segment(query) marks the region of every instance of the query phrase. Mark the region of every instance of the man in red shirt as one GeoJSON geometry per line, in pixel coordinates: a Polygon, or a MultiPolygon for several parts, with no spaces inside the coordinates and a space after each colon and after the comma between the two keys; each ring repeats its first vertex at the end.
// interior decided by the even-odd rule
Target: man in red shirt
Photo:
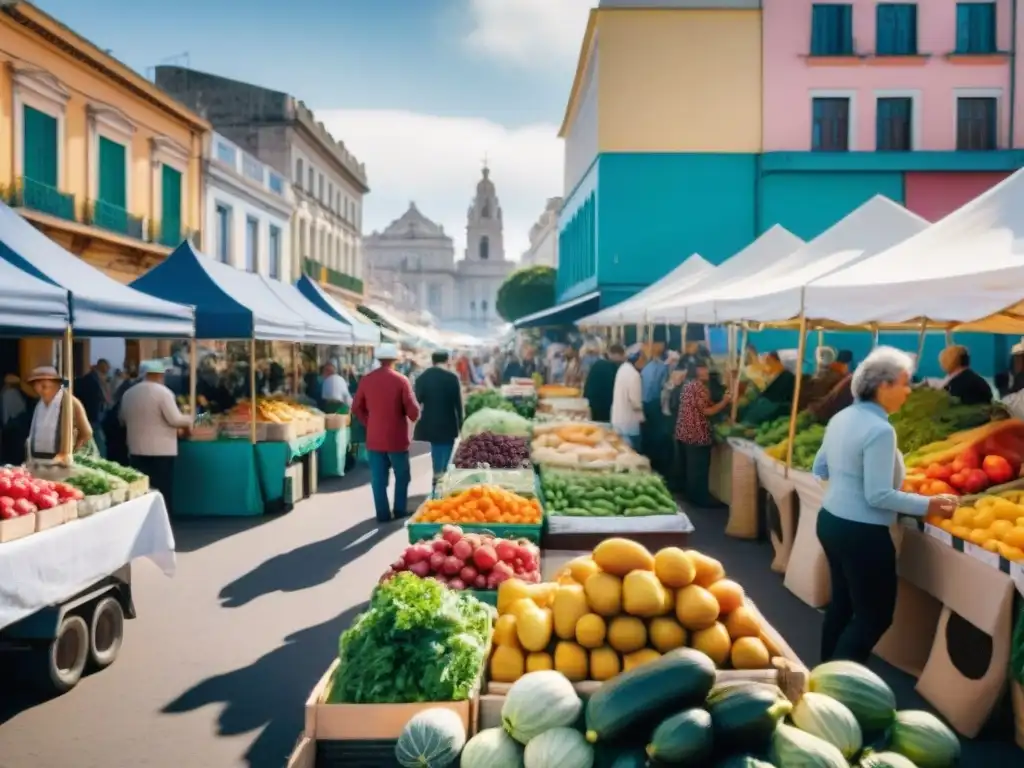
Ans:
{"type": "Polygon", "coordinates": [[[376,358],[380,364],[379,368],[365,375],[359,383],[352,409],[353,414],[366,428],[366,444],[371,475],[371,484],[377,521],[384,522],[405,517],[410,513],[407,507],[408,488],[411,478],[409,454],[410,442],[409,422],[419,420],[420,410],[408,379],[392,369],[399,355],[395,345],[384,343],[377,347],[376,358]],[[395,495],[393,513],[387,498],[389,475],[393,468],[395,476],[395,495]]]}

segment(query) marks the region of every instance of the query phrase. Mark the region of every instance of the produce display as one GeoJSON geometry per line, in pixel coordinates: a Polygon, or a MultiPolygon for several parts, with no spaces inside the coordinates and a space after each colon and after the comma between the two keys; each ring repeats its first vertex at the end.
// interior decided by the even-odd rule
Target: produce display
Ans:
{"type": "MultiPolygon", "coordinates": [[[[256,398],[256,422],[285,424],[305,419],[311,415],[311,411],[301,405],[277,398],[256,398]]],[[[252,404],[250,400],[244,399],[238,401],[224,416],[224,421],[249,423],[252,418],[252,404]]]]}
{"type": "Polygon", "coordinates": [[[492,523],[537,525],[542,521],[543,515],[540,503],[536,498],[528,498],[494,485],[479,485],[441,498],[428,500],[414,516],[411,522],[440,523],[492,523]]]}
{"type": "Polygon", "coordinates": [[[144,474],[133,468],[127,467],[115,462],[100,458],[81,455],[76,454],[74,460],[76,465],[78,465],[100,471],[108,475],[118,478],[126,483],[136,482],[145,478],[144,474]]]}
{"type": "MultiPolygon", "coordinates": [[[[483,409],[502,410],[514,413],[518,412],[513,403],[498,391],[493,389],[485,389],[474,392],[467,396],[464,407],[465,416],[469,417],[483,409]]],[[[520,414],[527,418],[531,418],[525,414],[520,414]]]]}
{"type": "Polygon", "coordinates": [[[649,460],[635,452],[621,436],[611,428],[592,423],[552,423],[534,425],[531,453],[534,463],[544,466],[591,469],[613,469],[620,471],[651,469],[649,460]]]}
{"type": "Polygon", "coordinates": [[[584,398],[546,398],[539,401],[537,409],[537,416],[544,420],[551,421],[560,419],[566,421],[590,421],[590,410],[589,401],[584,398]]]}
{"type": "Polygon", "coordinates": [[[467,437],[482,433],[524,437],[529,436],[531,431],[531,421],[513,412],[491,408],[483,408],[467,418],[462,425],[461,436],[464,440],[467,437]]]}
{"type": "MultiPolygon", "coordinates": [[[[790,421],[791,416],[787,415],[765,422],[756,428],[753,439],[756,444],[765,448],[776,445],[788,438],[790,421]]],[[[796,423],[796,429],[797,433],[810,427],[814,424],[814,420],[810,413],[805,410],[797,414],[796,423]]]]}
{"type": "Polygon", "coordinates": [[[399,573],[408,571],[422,578],[431,578],[455,589],[495,590],[505,581],[514,577],[529,583],[540,583],[540,552],[537,546],[525,540],[514,541],[483,533],[464,532],[459,526],[446,525],[438,536],[430,540],[410,545],[382,577],[382,582],[392,579],[399,573]]]}
{"type": "Polygon", "coordinates": [[[498,618],[495,624],[489,679],[499,682],[514,682],[528,672],[539,669],[555,669],[572,681],[613,679],[622,672],[651,662],[684,645],[704,653],[718,668],[762,669],[771,668],[771,653],[762,638],[762,628],[755,614],[746,607],[744,590],[738,583],[726,579],[721,563],[698,552],[668,547],[653,554],[635,541],[610,537],[597,546],[589,557],[581,557],[569,563],[554,582],[531,585],[515,578],[504,582],[498,588],[498,618]]]}
{"type": "Polygon", "coordinates": [[[398,703],[466,700],[481,676],[493,619],[493,609],[469,594],[449,589],[438,581],[402,572],[376,587],[367,610],[341,635],[339,647],[340,664],[330,685],[328,699],[329,703],[398,703]]]}
{"type": "Polygon", "coordinates": [[[51,509],[69,501],[82,499],[84,495],[82,490],[69,483],[55,482],[33,477],[29,471],[22,467],[0,466],[0,520],[8,520],[34,513],[42,509],[51,509]]]}
{"type": "Polygon", "coordinates": [[[483,432],[461,440],[453,460],[454,466],[461,469],[487,468],[498,469],[518,469],[531,467],[529,444],[526,437],[505,435],[483,432]]]}
{"type": "Polygon", "coordinates": [[[467,469],[451,468],[439,479],[435,494],[440,497],[462,492],[478,485],[494,485],[531,499],[536,496],[537,479],[532,464],[528,468],[495,470],[490,468],[481,468],[467,469]]]}
{"type": "Polygon", "coordinates": [[[678,512],[677,504],[660,476],[655,474],[624,473],[612,474],[547,469],[543,472],[541,484],[546,507],[551,515],[580,516],[641,516],[674,514],[678,512]]]}
{"type": "Polygon", "coordinates": [[[1009,419],[989,423],[973,429],[953,434],[943,441],[931,444],[905,457],[908,470],[903,489],[925,495],[954,494],[978,494],[994,486],[1001,486],[1018,478],[1024,453],[1024,421],[1009,419]]]}
{"type": "Polygon", "coordinates": [[[537,394],[539,398],[544,399],[563,398],[570,399],[579,398],[581,394],[580,390],[575,387],[571,387],[555,384],[550,384],[537,387],[537,394]]]}
{"type": "Polygon", "coordinates": [[[979,498],[971,504],[960,506],[950,519],[926,517],[925,521],[944,530],[957,537],[998,554],[1009,561],[1024,563],[1024,483],[1017,483],[1022,487],[1012,490],[1006,490],[979,498]]]}
{"type": "Polygon", "coordinates": [[[963,405],[946,391],[929,387],[922,387],[913,390],[901,409],[889,418],[896,431],[898,446],[906,455],[912,453],[931,443],[943,440],[954,433],[987,424],[993,417],[994,409],[989,405],[963,405]]]}
{"type": "Polygon", "coordinates": [[[86,470],[75,474],[67,478],[64,483],[81,491],[86,497],[102,495],[109,493],[115,488],[116,478],[109,477],[98,471],[90,471],[86,470]]]}

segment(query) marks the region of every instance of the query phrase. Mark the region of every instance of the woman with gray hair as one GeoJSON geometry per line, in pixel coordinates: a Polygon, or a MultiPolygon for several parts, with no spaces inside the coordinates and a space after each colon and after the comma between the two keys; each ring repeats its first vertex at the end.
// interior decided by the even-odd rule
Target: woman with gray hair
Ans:
{"type": "Polygon", "coordinates": [[[829,422],[812,470],[816,477],[829,482],[817,523],[817,535],[828,561],[832,591],[831,601],[825,612],[821,644],[821,661],[839,659],[867,663],[874,647],[893,621],[897,590],[896,554],[889,530],[899,514],[921,517],[927,514],[948,518],[956,508],[955,496],[928,497],[900,491],[905,475],[905,466],[888,416],[901,408],[909,395],[914,362],[907,354],[890,347],[878,347],[854,371],[851,387],[856,403],[835,415],[829,422]]]}

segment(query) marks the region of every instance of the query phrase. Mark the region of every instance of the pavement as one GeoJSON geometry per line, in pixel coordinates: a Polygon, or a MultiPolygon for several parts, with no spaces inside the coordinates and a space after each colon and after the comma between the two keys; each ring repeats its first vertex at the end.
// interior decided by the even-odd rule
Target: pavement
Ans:
{"type": "MultiPolygon", "coordinates": [[[[67,695],[44,702],[7,689],[0,669],[0,768],[282,768],[303,726],[303,702],[337,653],[338,636],[365,607],[369,590],[407,543],[400,523],[379,525],[374,521],[367,471],[359,468],[347,477],[321,486],[321,492],[285,515],[255,519],[174,520],[178,551],[178,574],[170,580],[145,560],[134,567],[133,582],[138,618],[128,623],[122,655],[111,668],[87,678],[67,695]]],[[[771,547],[764,543],[738,541],[724,536],[725,511],[693,510],[694,546],[723,561],[730,575],[744,585],[761,610],[809,666],[816,662],[821,616],[784,589],[781,577],[770,572],[771,547]]],[[[1021,764],[1020,753],[998,723],[993,732],[965,745],[963,766],[1021,764]]],[[[913,691],[913,680],[878,661],[877,668],[895,688],[902,708],[926,707],[913,691]]],[[[429,456],[413,458],[412,505],[430,490],[429,456]]]]}

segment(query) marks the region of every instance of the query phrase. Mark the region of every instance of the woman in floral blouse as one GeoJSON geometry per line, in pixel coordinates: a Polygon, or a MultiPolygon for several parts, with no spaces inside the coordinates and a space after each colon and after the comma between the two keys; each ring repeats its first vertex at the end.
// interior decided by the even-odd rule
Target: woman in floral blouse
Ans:
{"type": "Polygon", "coordinates": [[[712,441],[711,418],[728,406],[730,399],[728,390],[718,403],[712,403],[708,387],[709,371],[706,361],[700,360],[693,364],[688,371],[682,393],[676,425],[675,436],[684,458],[685,474],[685,495],[688,501],[698,507],[710,507],[715,505],[709,494],[709,478],[712,441]]]}

